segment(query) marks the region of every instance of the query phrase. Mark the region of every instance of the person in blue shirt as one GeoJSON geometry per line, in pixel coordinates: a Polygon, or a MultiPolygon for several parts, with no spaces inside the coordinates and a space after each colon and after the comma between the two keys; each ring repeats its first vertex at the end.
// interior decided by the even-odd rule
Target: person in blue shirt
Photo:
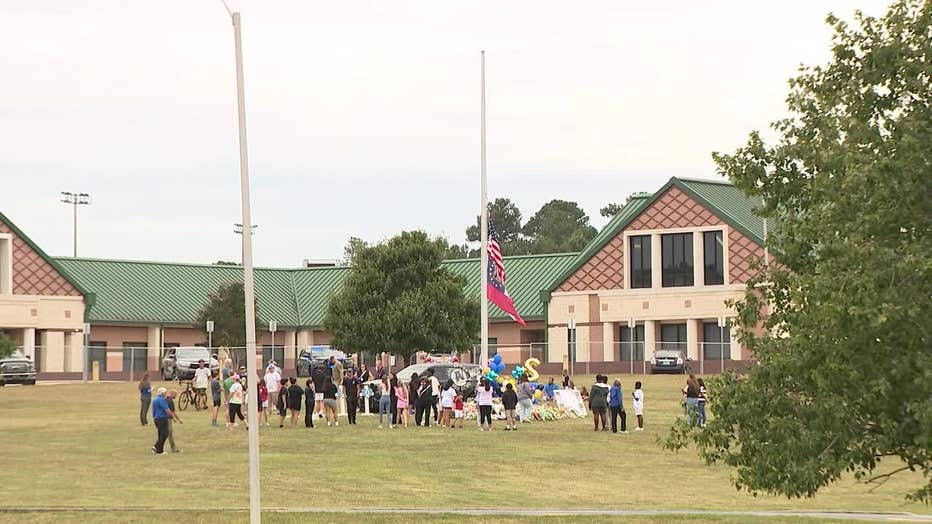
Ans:
{"type": "Polygon", "coordinates": [[[620,415],[621,425],[621,433],[627,433],[626,428],[626,414],[623,405],[623,395],[621,387],[621,381],[616,379],[613,385],[609,391],[609,407],[611,415],[611,427],[613,434],[618,432],[617,419],[620,415]]]}
{"type": "Polygon", "coordinates": [[[157,394],[152,403],[152,413],[157,431],[157,440],[152,449],[152,453],[159,455],[164,453],[164,445],[169,435],[169,421],[174,417],[174,413],[169,404],[166,394],[166,389],[162,387],[157,390],[157,394]]]}
{"type": "Polygon", "coordinates": [[[559,389],[558,385],[554,383],[554,378],[550,377],[547,385],[544,386],[544,391],[546,395],[548,400],[552,400],[554,396],[554,392],[559,389]]]}
{"type": "Polygon", "coordinates": [[[140,395],[141,404],[140,417],[141,426],[146,426],[148,423],[147,417],[151,401],[151,386],[148,375],[147,373],[143,375],[142,379],[139,383],[138,387],[140,395]]]}

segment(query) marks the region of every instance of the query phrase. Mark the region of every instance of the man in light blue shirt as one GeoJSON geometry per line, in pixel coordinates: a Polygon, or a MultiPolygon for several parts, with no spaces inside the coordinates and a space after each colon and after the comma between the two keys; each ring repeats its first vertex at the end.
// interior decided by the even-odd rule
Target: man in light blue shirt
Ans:
{"type": "Polygon", "coordinates": [[[544,391],[548,399],[548,400],[552,400],[554,396],[554,392],[559,388],[555,383],[553,377],[550,377],[547,385],[544,386],[544,391]]]}

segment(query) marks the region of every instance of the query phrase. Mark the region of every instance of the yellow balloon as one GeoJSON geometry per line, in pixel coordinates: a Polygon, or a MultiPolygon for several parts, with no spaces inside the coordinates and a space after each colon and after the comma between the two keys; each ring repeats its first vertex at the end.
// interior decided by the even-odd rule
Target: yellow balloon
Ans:
{"type": "Polygon", "coordinates": [[[501,383],[503,387],[507,384],[511,384],[513,388],[516,388],[516,383],[515,379],[509,376],[510,377],[502,377],[500,376],[499,378],[504,380],[501,383]]]}
{"type": "Polygon", "coordinates": [[[496,379],[499,384],[503,384],[505,379],[501,376],[498,376],[497,379],[496,379]]]}
{"type": "Polygon", "coordinates": [[[524,365],[529,382],[536,382],[540,375],[536,368],[540,365],[540,360],[536,358],[532,357],[526,360],[524,365]]]}
{"type": "Polygon", "coordinates": [[[482,373],[483,376],[487,375],[491,370],[488,366],[487,366],[483,368],[482,373]]]}

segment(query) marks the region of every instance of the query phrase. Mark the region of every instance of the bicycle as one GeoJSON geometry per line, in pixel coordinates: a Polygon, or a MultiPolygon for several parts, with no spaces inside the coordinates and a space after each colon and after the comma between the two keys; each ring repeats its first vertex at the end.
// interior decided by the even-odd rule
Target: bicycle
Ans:
{"type": "Polygon", "coordinates": [[[207,409],[208,405],[206,391],[199,391],[194,388],[191,381],[181,382],[186,387],[179,396],[179,406],[180,410],[186,410],[189,405],[193,405],[196,410],[200,410],[207,409]]]}

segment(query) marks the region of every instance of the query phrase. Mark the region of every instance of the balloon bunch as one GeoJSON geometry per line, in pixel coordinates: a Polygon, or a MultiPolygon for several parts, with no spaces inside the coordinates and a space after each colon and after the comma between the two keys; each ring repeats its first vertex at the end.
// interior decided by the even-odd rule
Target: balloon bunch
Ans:
{"type": "Polygon", "coordinates": [[[494,388],[499,389],[510,382],[514,388],[522,376],[526,376],[528,380],[536,388],[536,381],[540,376],[536,369],[540,364],[540,360],[532,357],[526,360],[523,366],[518,365],[512,371],[510,376],[504,374],[506,367],[500,354],[496,354],[493,358],[489,360],[486,366],[482,371],[482,374],[494,388]]]}

